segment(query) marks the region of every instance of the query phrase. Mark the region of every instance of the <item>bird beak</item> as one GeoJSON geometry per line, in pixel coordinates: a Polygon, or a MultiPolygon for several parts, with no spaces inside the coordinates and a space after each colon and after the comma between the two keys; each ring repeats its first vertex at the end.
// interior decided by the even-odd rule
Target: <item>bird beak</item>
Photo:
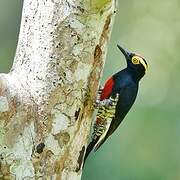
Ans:
{"type": "Polygon", "coordinates": [[[119,45],[117,43],[117,46],[124,55],[127,61],[128,60],[132,58],[129,56],[133,53],[131,53],[127,50],[123,48],[119,45]]]}

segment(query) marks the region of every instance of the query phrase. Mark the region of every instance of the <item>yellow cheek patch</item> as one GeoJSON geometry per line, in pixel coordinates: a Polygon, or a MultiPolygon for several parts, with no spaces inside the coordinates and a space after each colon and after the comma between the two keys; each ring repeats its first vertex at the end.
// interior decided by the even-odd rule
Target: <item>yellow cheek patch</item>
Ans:
{"type": "Polygon", "coordinates": [[[148,67],[144,60],[142,60],[144,59],[138,56],[133,56],[132,59],[132,63],[135,64],[142,64],[145,69],[145,73],[147,71],[148,67]]]}
{"type": "Polygon", "coordinates": [[[132,59],[132,63],[135,64],[139,64],[140,62],[140,60],[141,58],[137,56],[133,56],[132,59]]]}

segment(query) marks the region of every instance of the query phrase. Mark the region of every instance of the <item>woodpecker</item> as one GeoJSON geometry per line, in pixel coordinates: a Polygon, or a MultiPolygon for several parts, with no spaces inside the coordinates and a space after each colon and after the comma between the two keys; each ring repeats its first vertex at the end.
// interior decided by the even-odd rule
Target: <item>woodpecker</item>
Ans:
{"type": "Polygon", "coordinates": [[[93,128],[92,139],[87,148],[84,160],[85,161],[89,154],[92,150],[96,151],[106,140],[117,128],[120,124],[134,103],[138,92],[139,83],[140,79],[144,76],[148,68],[148,65],[145,59],[141,56],[134,53],[130,52],[119,45],[116,45],[125,57],[127,63],[127,67],[113,75],[106,82],[103,88],[100,88],[96,102],[95,102],[97,110],[97,114],[95,122],[93,128]]]}

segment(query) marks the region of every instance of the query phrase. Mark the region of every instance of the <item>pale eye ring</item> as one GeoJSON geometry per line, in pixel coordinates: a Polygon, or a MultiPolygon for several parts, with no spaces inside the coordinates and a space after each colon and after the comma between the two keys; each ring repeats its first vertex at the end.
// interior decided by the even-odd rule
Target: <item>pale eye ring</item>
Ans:
{"type": "Polygon", "coordinates": [[[132,63],[135,64],[139,64],[140,62],[140,60],[138,56],[133,56],[132,59],[132,63]]]}

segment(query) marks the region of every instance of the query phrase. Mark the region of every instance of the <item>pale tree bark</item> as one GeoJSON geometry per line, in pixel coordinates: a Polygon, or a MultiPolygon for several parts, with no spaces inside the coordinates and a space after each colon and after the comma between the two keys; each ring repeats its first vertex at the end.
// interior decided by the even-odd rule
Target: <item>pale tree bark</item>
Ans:
{"type": "Polygon", "coordinates": [[[92,104],[95,97],[104,63],[107,43],[109,37],[112,24],[112,17],[114,13],[115,4],[115,0],[24,0],[22,18],[18,45],[12,69],[9,73],[0,75],[0,179],[44,179],[77,180],[81,178],[83,158],[88,140],[93,111],[92,104]]]}

